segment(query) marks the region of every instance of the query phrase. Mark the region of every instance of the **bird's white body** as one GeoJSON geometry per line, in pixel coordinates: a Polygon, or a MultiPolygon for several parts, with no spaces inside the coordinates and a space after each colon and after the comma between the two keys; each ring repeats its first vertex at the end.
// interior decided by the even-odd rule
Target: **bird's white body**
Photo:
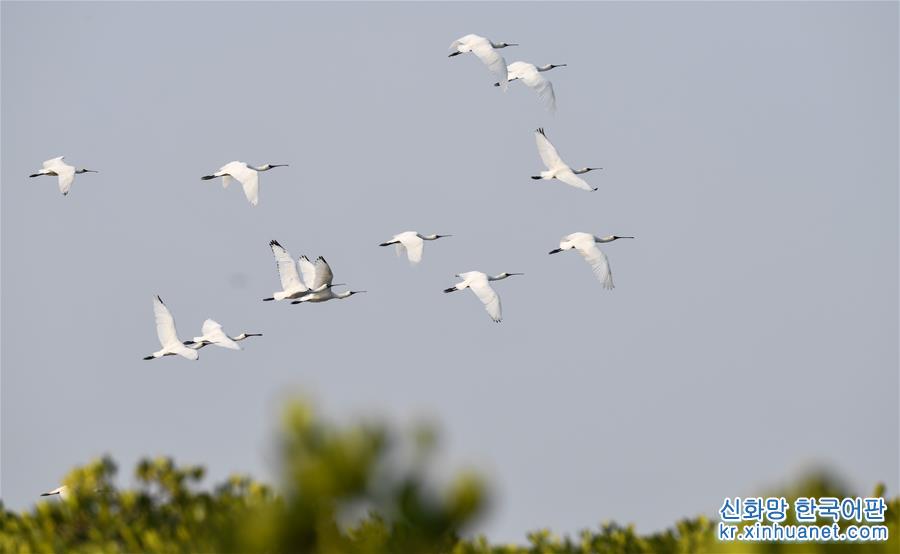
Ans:
{"type": "Polygon", "coordinates": [[[64,156],[60,156],[55,158],[47,160],[42,163],[42,169],[29,176],[34,177],[46,175],[49,176],[57,176],[59,189],[64,196],[68,194],[73,183],[76,174],[96,171],[85,169],[78,169],[64,162],[64,156]]]}
{"type": "Polygon", "coordinates": [[[541,100],[552,113],[556,110],[556,99],[552,83],[541,74],[541,73],[557,67],[561,67],[566,64],[555,65],[551,64],[539,67],[527,62],[517,61],[512,63],[507,67],[508,81],[520,80],[528,87],[536,92],[541,100]]]}
{"type": "Polygon", "coordinates": [[[202,335],[198,337],[194,337],[192,343],[187,345],[190,348],[197,350],[209,344],[213,344],[220,347],[235,350],[241,350],[240,345],[226,334],[219,323],[211,319],[206,319],[202,325],[201,331],[202,335]]]}
{"type": "Polygon", "coordinates": [[[233,178],[241,183],[245,195],[247,199],[252,206],[257,206],[259,199],[259,173],[277,167],[282,167],[284,164],[265,164],[261,166],[251,166],[244,162],[238,161],[232,161],[222,167],[214,173],[203,177],[202,179],[206,180],[218,177],[222,178],[223,188],[227,188],[233,178]]]}
{"type": "Polygon", "coordinates": [[[614,289],[614,284],[610,266],[606,255],[597,247],[597,243],[605,243],[624,238],[634,238],[632,237],[621,237],[613,235],[604,237],[597,237],[589,233],[577,232],[565,236],[561,239],[558,249],[550,252],[551,254],[572,249],[577,250],[589,265],[597,278],[601,281],[603,288],[608,289],[614,289]]]}
{"type": "Polygon", "coordinates": [[[393,236],[390,240],[380,244],[382,246],[394,245],[398,256],[402,255],[405,253],[410,263],[414,265],[421,262],[424,248],[424,241],[436,240],[451,235],[440,235],[436,234],[426,235],[422,235],[415,231],[406,231],[393,236]]]}
{"type": "Polygon", "coordinates": [[[499,323],[502,319],[502,310],[500,298],[490,285],[490,281],[496,281],[504,279],[513,275],[522,275],[519,273],[503,273],[492,277],[480,271],[470,271],[456,275],[463,280],[452,287],[444,290],[445,293],[460,290],[470,289],[482,303],[493,321],[499,323]]]}
{"type": "Polygon", "coordinates": [[[507,65],[504,58],[497,50],[514,44],[500,43],[494,43],[484,37],[473,34],[468,34],[454,41],[450,46],[451,56],[466,53],[472,53],[479,58],[484,65],[488,68],[500,84],[501,88],[506,92],[508,85],[507,65]]]}
{"type": "MultiPolygon", "coordinates": [[[[185,341],[185,345],[193,349],[198,350],[210,344],[216,344],[220,346],[224,346],[209,339],[214,338],[205,330],[201,330],[204,336],[200,337],[196,337],[191,341],[185,341]]],[[[248,333],[244,332],[234,337],[224,336],[230,341],[236,344],[250,337],[258,336],[262,336],[262,334],[256,333],[248,333]]],[[[212,320],[207,320],[207,322],[216,323],[212,320]]],[[[206,326],[206,322],[204,322],[204,329],[206,326]]],[[[228,346],[224,347],[234,349],[228,346]]],[[[239,345],[237,349],[241,349],[239,345]]]]}
{"type": "Polygon", "coordinates": [[[143,359],[150,359],[159,358],[165,356],[178,355],[191,360],[196,360],[200,357],[197,351],[186,346],[178,338],[175,326],[174,319],[168,309],[161,300],[159,296],[155,296],[153,301],[154,311],[158,338],[162,348],[143,359]]]}
{"type": "Polygon", "coordinates": [[[57,488],[47,492],[41,494],[40,496],[49,496],[58,495],[62,500],[66,500],[71,497],[69,486],[64,485],[57,488]]]}
{"type": "Polygon", "coordinates": [[[538,152],[547,170],[540,173],[540,177],[531,177],[534,179],[557,179],[569,185],[584,190],[591,191],[598,190],[591,186],[578,176],[578,174],[585,173],[595,168],[584,168],[580,170],[574,170],[562,160],[556,149],[548,140],[542,128],[535,131],[535,136],[538,152]]]}

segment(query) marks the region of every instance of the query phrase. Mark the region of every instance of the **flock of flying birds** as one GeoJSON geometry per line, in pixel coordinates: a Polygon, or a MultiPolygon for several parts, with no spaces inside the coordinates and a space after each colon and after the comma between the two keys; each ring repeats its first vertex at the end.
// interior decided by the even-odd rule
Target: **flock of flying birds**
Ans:
{"type": "MultiPolygon", "coordinates": [[[[296,261],[282,245],[273,239],[269,244],[275,257],[281,288],[263,301],[290,300],[291,304],[316,303],[345,298],[364,291],[351,290],[335,293],[333,288],[342,284],[333,282],[333,272],[323,256],[312,262],[304,255],[296,261]]],[[[519,80],[536,92],[548,110],[555,111],[556,99],[552,84],[541,73],[567,64],[551,64],[540,66],[518,61],[508,65],[498,50],[517,45],[503,42],[495,43],[482,36],[469,34],[451,43],[449,57],[471,52],[486,66],[497,80],[494,84],[506,91],[509,82],[519,80]]],[[[158,295],[153,300],[157,332],[161,348],[143,359],[147,360],[173,355],[196,360],[200,349],[210,344],[229,349],[242,349],[238,342],[262,334],[245,332],[233,337],[226,334],[220,324],[210,318],[203,322],[200,336],[186,341],[179,340],[172,315],[158,295]]],[[[611,270],[606,256],[596,245],[630,237],[612,235],[603,237],[583,232],[576,232],[563,237],[551,254],[574,249],[586,260],[605,289],[614,288],[611,270]]],[[[537,150],[546,169],[532,179],[557,180],[576,188],[589,191],[598,190],[579,176],[600,168],[587,167],[574,169],[564,162],[542,128],[535,130],[537,150]]],[[[492,276],[479,271],[470,271],[456,275],[462,281],[445,289],[445,293],[470,289],[482,303],[493,321],[500,323],[502,316],[500,299],[490,283],[523,274],[505,272],[492,276]]],[[[259,174],[288,164],[267,164],[256,166],[234,160],[200,179],[205,180],[221,178],[224,189],[234,180],[239,182],[249,203],[255,207],[259,200],[259,174]]],[[[435,234],[424,235],[414,231],[406,231],[392,237],[379,246],[395,246],[398,255],[405,254],[412,265],[422,261],[424,242],[451,236],[435,234]]],[[[42,169],[29,177],[56,176],[63,196],[69,194],[75,175],[97,171],[67,165],[62,156],[43,162],[42,169]]],[[[63,490],[58,489],[44,494],[61,494],[63,490]]]]}

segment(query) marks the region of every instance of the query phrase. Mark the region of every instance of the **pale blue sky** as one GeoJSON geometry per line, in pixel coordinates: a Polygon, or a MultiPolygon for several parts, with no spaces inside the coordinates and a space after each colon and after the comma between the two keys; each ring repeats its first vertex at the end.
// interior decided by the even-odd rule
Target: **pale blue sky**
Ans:
{"type": "Polygon", "coordinates": [[[2,499],[9,508],[27,508],[74,465],[109,452],[128,475],[140,455],[172,454],[185,463],[207,463],[213,482],[236,470],[272,479],[271,431],[281,398],[298,389],[315,397],[328,417],[342,420],[379,413],[403,425],[424,416],[444,429],[444,469],[470,464],[489,475],[497,495],[493,511],[480,528],[496,539],[518,540],[537,526],[567,533],[611,518],[653,531],[687,514],[714,514],[723,497],[755,493],[817,463],[835,468],[863,493],[879,480],[898,491],[898,11],[896,3],[306,4],[2,3],[2,499]],[[274,237],[296,255],[326,256],[340,281],[370,292],[345,301],[301,307],[259,302],[278,286],[268,242],[274,237]],[[468,32],[522,45],[504,50],[507,60],[569,64],[550,73],[560,104],[555,118],[542,110],[534,94],[515,83],[504,96],[473,56],[446,57],[448,44],[468,32]],[[140,358],[158,348],[150,303],[156,293],[168,303],[185,337],[213,316],[230,332],[257,331],[266,334],[239,353],[206,348],[197,363],[171,358],[146,363],[140,358]],[[601,190],[592,194],[527,178],[541,168],[531,131],[541,125],[571,164],[605,167],[587,178],[601,190]],[[605,292],[576,254],[547,255],[562,236],[575,231],[638,236],[606,246],[618,288],[605,292]],[[473,269],[527,273],[496,285],[504,306],[504,323],[494,325],[471,294],[443,295],[456,273],[473,269]],[[250,208],[240,192],[198,178],[232,159],[292,164],[262,175],[259,207],[250,208]],[[407,229],[455,235],[427,246],[423,264],[413,270],[377,243],[407,229]],[[70,162],[102,172],[78,177],[68,198],[60,196],[52,179],[27,179],[43,159],[65,154],[70,162]]]}

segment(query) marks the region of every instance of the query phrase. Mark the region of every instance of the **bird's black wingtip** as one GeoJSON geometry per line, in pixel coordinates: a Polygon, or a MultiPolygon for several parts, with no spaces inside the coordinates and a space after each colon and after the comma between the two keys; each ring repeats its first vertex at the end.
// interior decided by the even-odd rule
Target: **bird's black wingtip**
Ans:
{"type": "Polygon", "coordinates": [[[262,301],[273,301],[274,299],[274,297],[271,297],[267,298],[263,298],[262,301]]]}
{"type": "Polygon", "coordinates": [[[144,360],[149,360],[154,359],[154,356],[150,355],[152,356],[148,356],[141,358],[144,360]]]}
{"type": "Polygon", "coordinates": [[[538,180],[542,179],[542,177],[538,176],[531,176],[531,179],[534,180],[538,180]]]}
{"type": "Polygon", "coordinates": [[[450,293],[456,291],[454,290],[458,290],[454,287],[450,287],[443,290],[444,293],[450,293]]]}
{"type": "Polygon", "coordinates": [[[201,180],[210,180],[216,178],[214,177],[216,176],[212,175],[201,176],[201,180]]]}
{"type": "Polygon", "coordinates": [[[540,134],[545,136],[545,133],[543,128],[541,127],[537,129],[536,129],[535,133],[536,132],[540,134]]]}

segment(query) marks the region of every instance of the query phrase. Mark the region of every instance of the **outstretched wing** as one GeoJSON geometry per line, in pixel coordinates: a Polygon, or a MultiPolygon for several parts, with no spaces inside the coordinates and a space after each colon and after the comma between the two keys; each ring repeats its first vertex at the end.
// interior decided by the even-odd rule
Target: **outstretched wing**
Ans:
{"type": "Polygon", "coordinates": [[[470,42],[471,50],[488,68],[497,80],[503,90],[506,91],[508,87],[508,80],[507,65],[504,59],[488,40],[482,37],[478,37],[478,39],[470,42]]]}
{"type": "Polygon", "coordinates": [[[223,188],[227,189],[233,179],[229,174],[225,174],[223,175],[222,176],[222,182],[223,188]]]}
{"type": "Polygon", "coordinates": [[[614,287],[611,271],[606,255],[594,244],[586,248],[579,248],[579,251],[590,266],[596,277],[601,281],[603,288],[608,289],[613,289],[614,287]]]}
{"type": "Polygon", "coordinates": [[[550,142],[544,133],[543,128],[535,130],[535,136],[538,152],[543,162],[548,169],[552,170],[566,165],[559,155],[555,147],[550,142]]]}
{"type": "Polygon", "coordinates": [[[519,78],[524,84],[536,92],[542,102],[550,112],[555,112],[556,107],[554,90],[551,82],[546,78],[532,66],[529,71],[524,71],[519,78]]]}
{"type": "Polygon", "coordinates": [[[249,167],[244,163],[238,164],[229,164],[228,174],[240,182],[243,188],[246,197],[252,206],[258,205],[259,175],[257,171],[249,167]]]}
{"type": "Polygon", "coordinates": [[[300,288],[302,290],[306,289],[301,280],[297,271],[297,267],[290,255],[277,241],[273,240],[269,243],[276,261],[276,265],[279,275],[282,287],[284,291],[300,288]]]}
{"type": "Polygon", "coordinates": [[[315,290],[324,285],[331,285],[333,278],[332,270],[324,258],[320,256],[315,263],[315,280],[313,285],[311,288],[315,290]]]}
{"type": "Polygon", "coordinates": [[[173,349],[176,345],[183,346],[180,340],[178,340],[174,320],[168,308],[164,305],[159,296],[155,296],[153,302],[154,312],[159,342],[163,348],[169,349],[173,349]]]}
{"type": "Polygon", "coordinates": [[[316,279],[316,266],[304,255],[299,258],[298,263],[302,276],[304,282],[308,288],[316,288],[312,286],[316,279]]]}
{"type": "Polygon", "coordinates": [[[401,245],[405,248],[409,262],[413,264],[418,264],[422,259],[424,244],[424,240],[415,235],[406,235],[399,239],[401,245]]]}
{"type": "Polygon", "coordinates": [[[591,191],[596,190],[577,175],[570,169],[566,169],[556,174],[557,179],[571,186],[581,189],[591,191]]]}
{"type": "Polygon", "coordinates": [[[60,192],[65,196],[69,192],[75,176],[75,169],[73,166],[63,165],[58,165],[52,169],[58,174],[58,183],[60,192]]]}
{"type": "Polygon", "coordinates": [[[469,283],[469,287],[483,304],[487,312],[494,322],[500,322],[502,318],[500,298],[488,283],[486,282],[469,283]]]}
{"type": "Polygon", "coordinates": [[[202,327],[202,334],[204,339],[218,346],[234,350],[241,350],[241,347],[236,342],[226,335],[219,323],[211,319],[204,320],[202,327]]]}
{"type": "Polygon", "coordinates": [[[42,162],[42,169],[51,169],[58,165],[63,165],[64,156],[58,156],[60,157],[53,158],[42,162]]]}

